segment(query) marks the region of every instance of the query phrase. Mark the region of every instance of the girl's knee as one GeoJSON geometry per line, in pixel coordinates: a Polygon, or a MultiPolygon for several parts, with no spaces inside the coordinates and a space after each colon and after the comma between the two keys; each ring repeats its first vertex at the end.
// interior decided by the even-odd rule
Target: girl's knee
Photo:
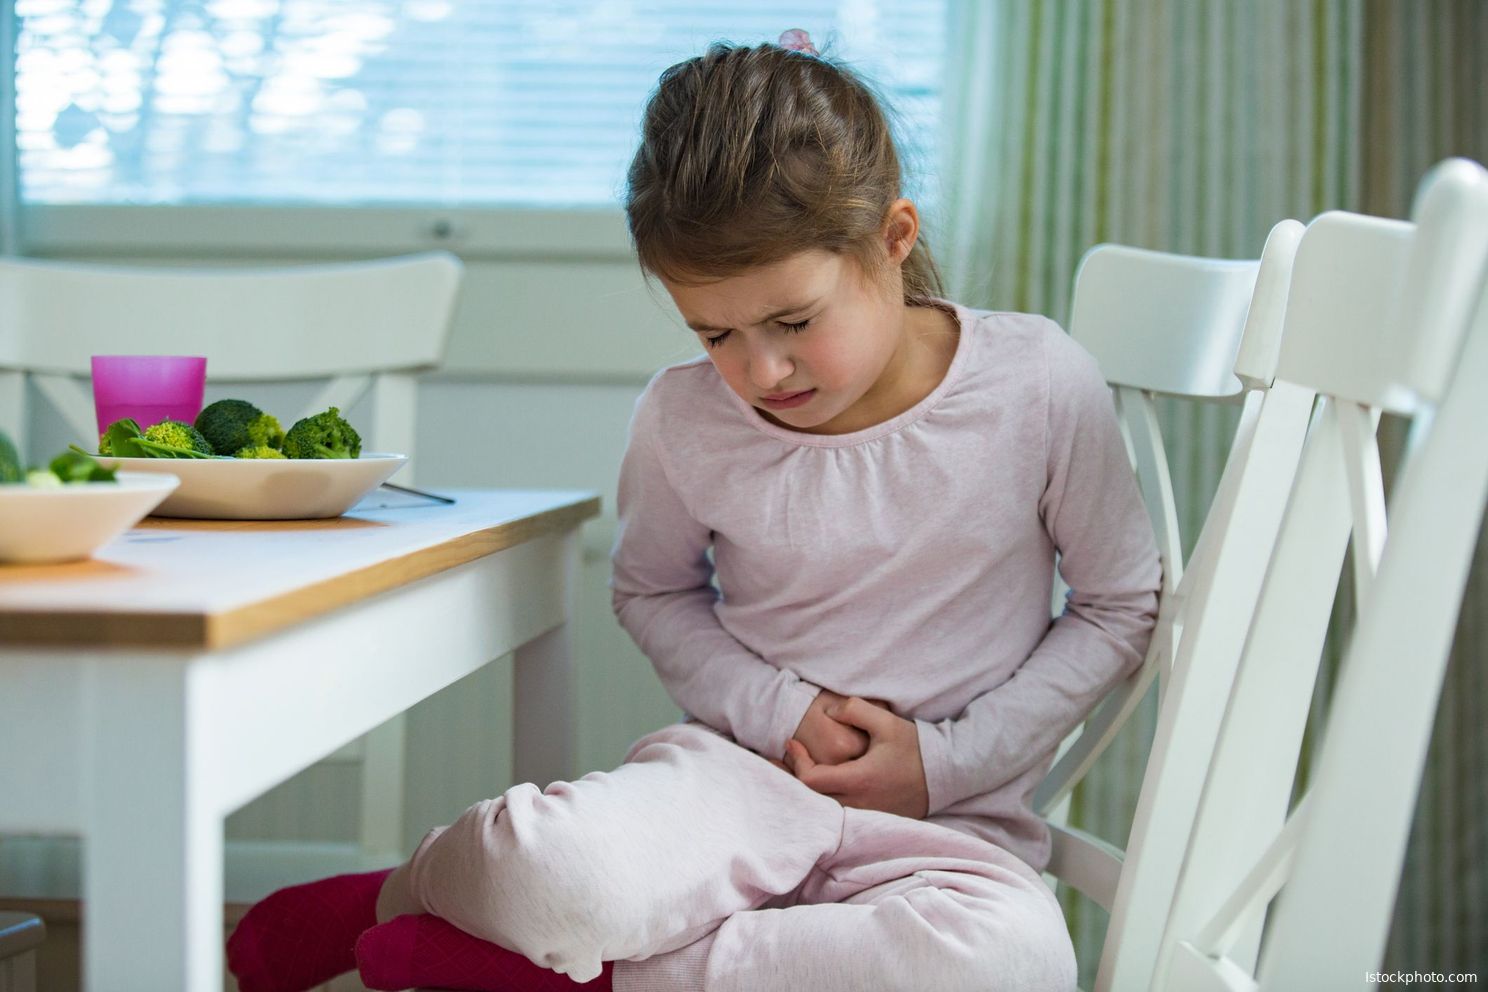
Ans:
{"type": "Polygon", "coordinates": [[[940,950],[934,954],[944,980],[936,983],[938,988],[968,992],[1072,992],[1076,988],[1077,968],[1073,945],[1056,903],[1038,897],[1039,893],[1016,894],[1005,890],[991,899],[942,888],[923,888],[906,893],[906,901],[937,938],[940,950]]]}
{"type": "Polygon", "coordinates": [[[979,967],[964,987],[969,992],[982,992],[993,989],[1023,992],[1076,992],[1078,968],[1074,948],[1062,915],[1053,915],[1039,911],[1024,920],[1014,920],[998,930],[999,939],[978,962],[979,967]]]}
{"type": "Polygon", "coordinates": [[[1077,966],[1072,945],[1066,940],[1050,940],[1036,934],[1009,941],[1005,935],[966,952],[959,950],[941,964],[943,980],[935,982],[935,987],[950,992],[1075,992],[1077,985],[1077,966]]]}
{"type": "Polygon", "coordinates": [[[424,889],[443,887],[445,900],[452,895],[483,916],[494,919],[559,919],[581,923],[596,915],[596,907],[618,907],[622,913],[625,894],[619,883],[626,871],[616,863],[617,843],[603,817],[581,815],[565,800],[567,783],[551,785],[547,795],[530,783],[513,786],[504,796],[474,805],[429,846],[428,854],[443,846],[443,857],[432,857],[420,880],[424,889]]]}

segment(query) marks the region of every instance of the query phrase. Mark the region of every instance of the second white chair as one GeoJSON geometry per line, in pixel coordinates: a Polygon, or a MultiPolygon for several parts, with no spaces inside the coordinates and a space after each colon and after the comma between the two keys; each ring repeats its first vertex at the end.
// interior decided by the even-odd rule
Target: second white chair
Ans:
{"type": "Polygon", "coordinates": [[[1368,988],[1367,973],[1380,967],[1425,755],[1467,572],[1488,493],[1488,395],[1481,386],[1488,378],[1488,170],[1462,159],[1440,165],[1422,184],[1411,223],[1340,213],[1323,215],[1310,227],[1299,249],[1277,380],[1316,390],[1321,398],[1229,703],[1163,940],[1155,988],[1174,992],[1368,988]],[[1350,530],[1359,621],[1330,701],[1322,748],[1308,792],[1289,816],[1287,809],[1323,639],[1350,530]],[[1391,502],[1394,527],[1386,539],[1386,501],[1374,432],[1381,411],[1414,418],[1411,444],[1391,502]],[[1280,890],[1270,921],[1266,910],[1280,890]]]}

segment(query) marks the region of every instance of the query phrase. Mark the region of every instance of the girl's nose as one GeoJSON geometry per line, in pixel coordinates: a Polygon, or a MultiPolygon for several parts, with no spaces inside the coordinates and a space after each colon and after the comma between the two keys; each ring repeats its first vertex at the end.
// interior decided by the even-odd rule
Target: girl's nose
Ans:
{"type": "Polygon", "coordinates": [[[794,364],[785,349],[775,342],[760,342],[751,347],[749,357],[749,373],[752,384],[762,391],[769,391],[787,379],[794,371],[794,364]]]}

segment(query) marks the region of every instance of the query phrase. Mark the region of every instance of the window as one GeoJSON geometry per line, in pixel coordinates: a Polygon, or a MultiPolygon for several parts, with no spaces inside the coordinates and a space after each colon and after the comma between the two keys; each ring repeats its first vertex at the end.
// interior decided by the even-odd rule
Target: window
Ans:
{"type": "Polygon", "coordinates": [[[928,162],[935,152],[945,45],[943,2],[927,0],[796,0],[780,3],[469,0],[15,0],[19,21],[16,90],[20,196],[25,204],[214,204],[520,206],[613,206],[634,147],[641,108],[661,69],[722,39],[748,43],[774,39],[786,27],[805,27],[829,53],[847,60],[874,81],[898,112],[902,144],[911,163],[928,162]]]}

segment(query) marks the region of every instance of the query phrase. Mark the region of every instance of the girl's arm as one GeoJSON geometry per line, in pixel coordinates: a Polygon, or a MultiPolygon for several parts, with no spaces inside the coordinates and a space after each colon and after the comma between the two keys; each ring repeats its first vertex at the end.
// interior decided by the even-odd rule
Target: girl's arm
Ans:
{"type": "Polygon", "coordinates": [[[778,759],[820,689],[769,663],[725,631],[713,609],[720,595],[712,585],[713,569],[707,553],[712,541],[711,531],[696,520],[669,481],[659,448],[661,419],[650,388],[638,403],[620,475],[618,494],[619,533],[613,553],[612,602],[619,621],[650,661],[671,698],[693,717],[732,736],[740,744],[768,758],[778,759]]]}
{"type": "Polygon", "coordinates": [[[931,815],[964,798],[991,792],[1046,759],[1107,692],[1141,664],[1156,617],[1161,567],[1153,536],[1118,427],[1110,392],[1091,356],[1060,331],[1048,337],[1049,398],[1046,440],[1047,485],[1040,501],[1041,518],[1060,556],[1059,571],[1071,590],[1063,613],[1010,680],[974,699],[958,718],[932,723],[917,720],[931,815]]]}

